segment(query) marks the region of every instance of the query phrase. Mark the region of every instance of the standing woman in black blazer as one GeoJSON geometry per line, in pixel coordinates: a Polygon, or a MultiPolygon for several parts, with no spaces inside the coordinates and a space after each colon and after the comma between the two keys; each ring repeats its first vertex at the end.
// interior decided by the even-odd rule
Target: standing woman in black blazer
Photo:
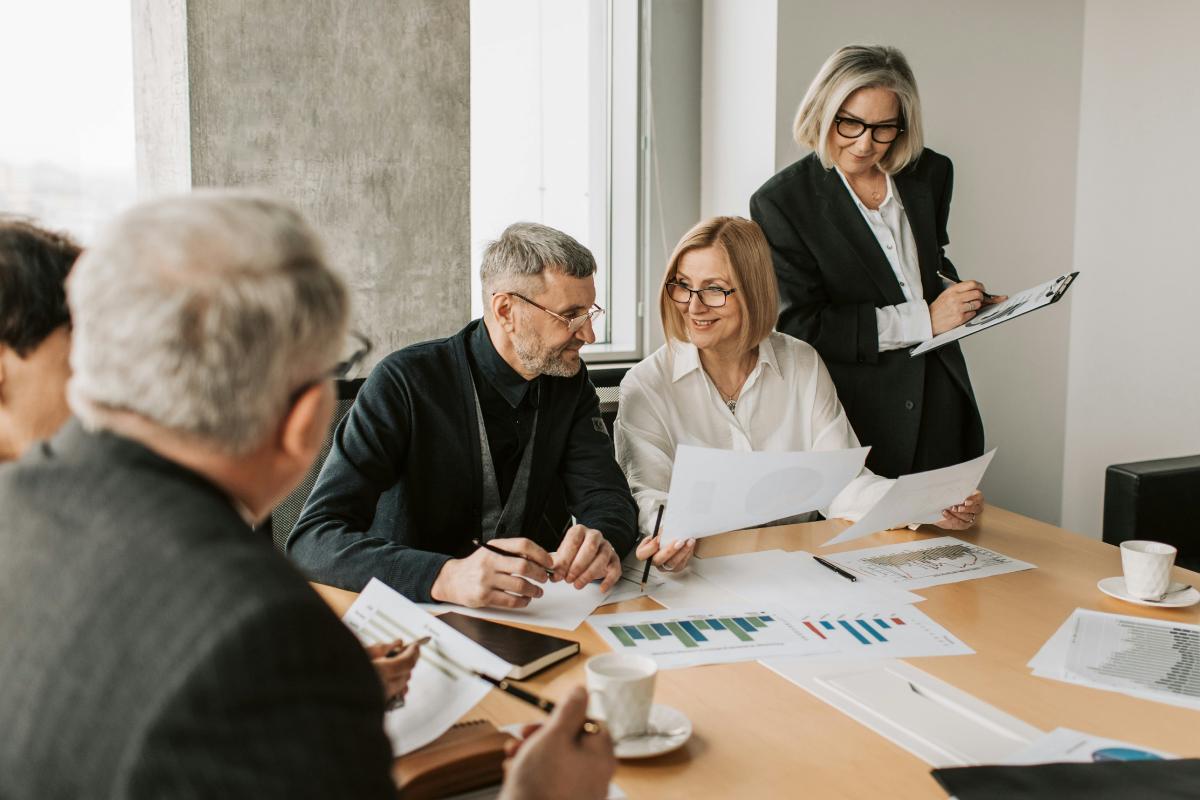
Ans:
{"type": "MultiPolygon", "coordinates": [[[[751,214],[770,242],[781,298],[779,330],[812,343],[827,365],[847,414],[862,443],[873,446],[867,464],[872,471],[888,477],[951,465],[983,453],[983,428],[963,356],[957,342],[912,359],[908,348],[970,320],[982,306],[1004,299],[988,296],[980,283],[943,281],[938,272],[958,281],[958,273],[944,254],[953,176],[950,159],[924,147],[916,81],[903,55],[892,47],[851,45],[839,49],[824,64],[801,103],[794,126],[795,140],[815,151],[768,180],[751,198],[751,214]]],[[[957,511],[972,520],[977,510],[974,497],[957,511]]]]}

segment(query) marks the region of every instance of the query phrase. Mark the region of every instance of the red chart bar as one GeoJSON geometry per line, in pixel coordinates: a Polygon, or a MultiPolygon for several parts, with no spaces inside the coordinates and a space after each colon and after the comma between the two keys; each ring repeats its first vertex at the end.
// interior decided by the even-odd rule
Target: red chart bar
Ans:
{"type": "Polygon", "coordinates": [[[903,626],[905,624],[902,619],[894,617],[890,619],[895,623],[895,624],[903,626]]]}
{"type": "Polygon", "coordinates": [[[804,625],[808,627],[811,631],[823,639],[827,638],[819,629],[810,622],[804,621],[804,625]]]}

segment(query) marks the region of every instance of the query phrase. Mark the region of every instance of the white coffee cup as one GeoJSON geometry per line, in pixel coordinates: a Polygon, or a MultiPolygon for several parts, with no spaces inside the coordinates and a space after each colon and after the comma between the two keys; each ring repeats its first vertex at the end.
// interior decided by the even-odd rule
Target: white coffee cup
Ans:
{"type": "Polygon", "coordinates": [[[650,658],[633,654],[607,653],[590,658],[585,664],[586,682],[589,693],[589,716],[604,721],[613,739],[617,740],[646,733],[652,704],[657,664],[650,658]]]}
{"type": "Polygon", "coordinates": [[[1131,540],[1120,543],[1122,565],[1127,590],[1129,594],[1140,599],[1161,599],[1165,594],[1170,583],[1171,570],[1177,553],[1176,547],[1158,542],[1142,540],[1131,540]]]}

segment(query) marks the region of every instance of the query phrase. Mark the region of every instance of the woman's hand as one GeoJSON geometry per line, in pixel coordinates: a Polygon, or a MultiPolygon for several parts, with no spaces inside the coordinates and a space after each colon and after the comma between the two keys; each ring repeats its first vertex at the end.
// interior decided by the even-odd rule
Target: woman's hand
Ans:
{"type": "Polygon", "coordinates": [[[641,560],[651,559],[653,564],[660,570],[666,572],[679,572],[686,567],[695,550],[696,539],[680,540],[675,540],[664,547],[660,547],[661,537],[643,539],[636,549],[636,555],[641,560]]]}
{"type": "Polygon", "coordinates": [[[977,281],[962,281],[951,286],[942,292],[930,307],[932,334],[936,336],[961,325],[973,318],[983,306],[996,304],[1007,299],[1007,295],[997,296],[986,295],[985,287],[977,281]]]}
{"type": "Polygon", "coordinates": [[[421,641],[417,641],[404,646],[402,639],[391,643],[376,644],[365,647],[383,686],[384,696],[389,710],[402,706],[412,672],[419,658],[421,641]],[[395,655],[387,655],[396,651],[395,655]]]}
{"type": "Polygon", "coordinates": [[[981,492],[976,491],[964,500],[962,504],[943,510],[943,519],[934,524],[938,527],[949,530],[965,530],[971,528],[975,523],[984,506],[984,499],[981,492]]]}

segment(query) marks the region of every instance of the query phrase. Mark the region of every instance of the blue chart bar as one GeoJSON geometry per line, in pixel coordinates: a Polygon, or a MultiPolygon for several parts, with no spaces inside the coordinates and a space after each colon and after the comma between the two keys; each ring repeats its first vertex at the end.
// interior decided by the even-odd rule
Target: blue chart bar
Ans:
{"type": "Polygon", "coordinates": [[[858,640],[862,645],[869,645],[870,643],[861,633],[846,621],[842,620],[837,621],[841,626],[858,640]]]}
{"type": "Polygon", "coordinates": [[[739,617],[740,618],[733,618],[733,621],[743,629],[744,631],[752,633],[756,630],[754,626],[744,619],[739,617]]]}
{"type": "Polygon", "coordinates": [[[883,629],[888,629],[891,627],[885,620],[879,619],[873,620],[877,625],[883,629]]]}
{"type": "Polygon", "coordinates": [[[885,642],[888,640],[879,633],[865,620],[857,620],[858,624],[868,632],[873,637],[880,642],[885,642]]]}
{"type": "Polygon", "coordinates": [[[725,630],[725,626],[717,619],[709,619],[707,621],[710,628],[715,631],[720,630],[725,630]]]}
{"type": "Polygon", "coordinates": [[[773,618],[769,616],[763,615],[759,617],[762,621],[767,622],[772,622],[773,618]]]}
{"type": "Polygon", "coordinates": [[[662,636],[668,636],[672,634],[666,625],[661,623],[651,623],[651,626],[654,631],[662,636]]]}
{"type": "Polygon", "coordinates": [[[707,637],[700,633],[698,628],[691,621],[681,620],[678,622],[682,628],[694,639],[699,642],[707,641],[707,637]]]}
{"type": "Polygon", "coordinates": [[[822,620],[820,624],[827,630],[833,630],[834,626],[831,622],[822,620]]]}
{"type": "Polygon", "coordinates": [[[638,640],[643,640],[646,638],[636,627],[632,626],[625,626],[625,630],[633,639],[638,640]]]}

